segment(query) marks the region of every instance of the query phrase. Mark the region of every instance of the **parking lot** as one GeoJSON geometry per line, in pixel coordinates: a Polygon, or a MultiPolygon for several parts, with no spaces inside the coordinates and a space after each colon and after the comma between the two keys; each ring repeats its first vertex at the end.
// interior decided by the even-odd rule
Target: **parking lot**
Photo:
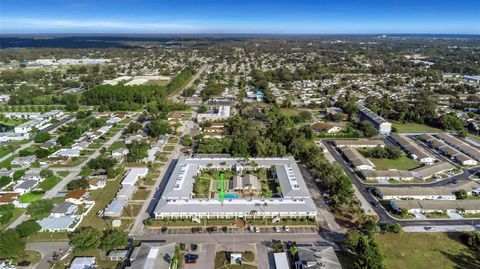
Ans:
{"type": "MultiPolygon", "coordinates": [[[[245,228],[227,228],[225,232],[219,228],[215,231],[207,232],[207,228],[202,228],[200,232],[193,233],[191,228],[169,228],[164,234],[174,235],[179,234],[239,234],[254,234],[258,232],[252,232],[245,228]]],[[[267,233],[280,234],[285,233],[304,234],[317,233],[316,228],[314,227],[290,227],[288,232],[281,228],[277,233],[272,227],[259,227],[258,233],[269,234],[267,233]]],[[[146,232],[150,234],[162,234],[162,229],[146,229],[146,232]]]]}

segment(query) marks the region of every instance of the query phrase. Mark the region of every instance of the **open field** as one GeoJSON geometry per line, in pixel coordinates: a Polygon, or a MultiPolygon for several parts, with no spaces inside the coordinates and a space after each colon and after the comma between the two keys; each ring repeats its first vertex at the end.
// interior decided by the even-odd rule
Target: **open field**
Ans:
{"type": "Polygon", "coordinates": [[[392,127],[396,128],[399,133],[405,133],[426,132],[442,132],[442,130],[437,128],[428,126],[429,125],[414,123],[403,123],[396,121],[391,121],[392,125],[392,127]]]}
{"type": "Polygon", "coordinates": [[[375,165],[377,170],[386,170],[391,169],[406,170],[410,170],[416,168],[420,166],[419,163],[411,159],[406,156],[402,156],[398,159],[383,159],[369,158],[374,164],[375,165]]]}
{"type": "Polygon", "coordinates": [[[461,233],[412,233],[394,234],[388,233],[376,235],[377,240],[382,249],[382,253],[385,260],[386,267],[390,269],[399,269],[407,268],[411,269],[430,268],[442,269],[457,268],[480,268],[480,253],[476,253],[463,244],[461,233]]]}

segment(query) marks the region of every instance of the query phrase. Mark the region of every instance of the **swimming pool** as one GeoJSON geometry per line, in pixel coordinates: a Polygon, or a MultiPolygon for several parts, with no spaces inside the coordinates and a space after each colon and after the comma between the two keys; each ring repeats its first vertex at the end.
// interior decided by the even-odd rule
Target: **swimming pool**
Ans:
{"type": "Polygon", "coordinates": [[[226,193],[225,195],[224,193],[224,198],[227,199],[236,199],[238,198],[238,194],[236,193],[226,193]]]}

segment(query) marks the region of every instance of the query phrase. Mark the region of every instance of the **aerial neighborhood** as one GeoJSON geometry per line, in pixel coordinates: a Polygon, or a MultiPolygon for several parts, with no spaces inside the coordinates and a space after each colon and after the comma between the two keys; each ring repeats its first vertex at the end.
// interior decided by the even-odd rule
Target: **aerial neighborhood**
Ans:
{"type": "Polygon", "coordinates": [[[212,36],[115,36],[0,37],[0,268],[130,268],[134,269],[171,268],[268,268],[291,269],[314,268],[480,268],[480,43],[478,38],[458,38],[408,35],[242,36],[227,37],[219,34],[212,36]]]}

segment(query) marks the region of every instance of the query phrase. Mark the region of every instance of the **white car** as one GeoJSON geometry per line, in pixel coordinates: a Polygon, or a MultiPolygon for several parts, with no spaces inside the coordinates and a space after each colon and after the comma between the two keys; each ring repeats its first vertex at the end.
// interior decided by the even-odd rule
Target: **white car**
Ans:
{"type": "Polygon", "coordinates": [[[279,231],[280,233],[280,228],[278,227],[274,227],[274,231],[278,233],[279,231]]]}
{"type": "Polygon", "coordinates": [[[288,226],[284,226],[284,230],[287,232],[289,232],[289,227],[288,226]]]}
{"type": "Polygon", "coordinates": [[[260,231],[260,230],[257,226],[255,229],[256,234],[257,233],[261,232],[260,231]]]}

